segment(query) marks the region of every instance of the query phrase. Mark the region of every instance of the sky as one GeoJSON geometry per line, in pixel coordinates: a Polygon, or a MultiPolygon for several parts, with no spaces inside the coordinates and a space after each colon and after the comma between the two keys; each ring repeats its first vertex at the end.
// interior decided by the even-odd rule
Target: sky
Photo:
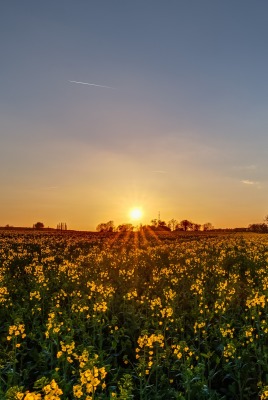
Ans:
{"type": "Polygon", "coordinates": [[[71,0],[11,0],[0,3],[0,225],[30,226],[39,221],[50,227],[56,227],[59,222],[66,222],[69,229],[94,230],[99,223],[113,220],[115,225],[132,222],[128,214],[133,207],[140,207],[143,211],[142,223],[146,224],[159,216],[164,221],[188,219],[199,224],[210,222],[217,228],[245,227],[252,223],[262,222],[268,211],[268,55],[267,47],[268,29],[268,2],[264,0],[186,0],[128,0],[71,0]]]}

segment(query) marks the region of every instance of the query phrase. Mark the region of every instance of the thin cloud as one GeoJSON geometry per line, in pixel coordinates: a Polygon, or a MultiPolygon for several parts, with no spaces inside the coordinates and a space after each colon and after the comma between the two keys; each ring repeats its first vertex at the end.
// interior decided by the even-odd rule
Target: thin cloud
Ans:
{"type": "Polygon", "coordinates": [[[104,85],[101,85],[92,83],[84,82],[70,80],[67,82],[73,83],[85,85],[91,86],[104,88],[111,89],[116,89],[116,88],[104,85]]]}
{"type": "Polygon", "coordinates": [[[153,173],[166,174],[167,172],[168,171],[161,170],[154,170],[152,171],[153,173]]]}
{"type": "Polygon", "coordinates": [[[247,180],[242,180],[241,183],[248,185],[257,185],[258,183],[258,182],[247,180]]]}

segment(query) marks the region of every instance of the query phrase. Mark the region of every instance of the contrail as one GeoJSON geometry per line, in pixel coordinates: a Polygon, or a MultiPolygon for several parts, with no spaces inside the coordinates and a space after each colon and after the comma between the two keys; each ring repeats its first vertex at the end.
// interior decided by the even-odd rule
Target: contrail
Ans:
{"type": "Polygon", "coordinates": [[[85,82],[75,81],[69,80],[70,83],[75,83],[85,85],[97,87],[112,89],[116,89],[116,88],[108,86],[95,84],[93,83],[89,83],[85,82]]]}

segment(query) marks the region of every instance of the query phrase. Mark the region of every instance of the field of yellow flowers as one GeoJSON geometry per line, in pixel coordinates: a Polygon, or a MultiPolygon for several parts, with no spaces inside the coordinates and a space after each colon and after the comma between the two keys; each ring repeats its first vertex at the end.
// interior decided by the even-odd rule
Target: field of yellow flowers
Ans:
{"type": "Polygon", "coordinates": [[[0,399],[15,400],[59,400],[92,400],[131,399],[144,400],[253,399],[268,399],[268,235],[199,233],[195,234],[156,234],[148,229],[138,232],[99,234],[64,232],[60,233],[0,231],[0,399]]]}

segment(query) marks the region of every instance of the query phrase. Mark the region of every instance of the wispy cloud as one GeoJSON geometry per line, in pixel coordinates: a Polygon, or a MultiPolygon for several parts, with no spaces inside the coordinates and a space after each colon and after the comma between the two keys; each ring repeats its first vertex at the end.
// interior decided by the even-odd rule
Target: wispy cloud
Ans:
{"type": "Polygon", "coordinates": [[[168,171],[161,170],[154,170],[152,171],[153,173],[166,174],[167,172],[168,171]]]}
{"type": "Polygon", "coordinates": [[[70,80],[67,82],[73,83],[85,85],[91,86],[104,88],[111,89],[116,89],[116,88],[109,86],[96,84],[94,83],[83,82],[79,81],[70,80]]]}
{"type": "Polygon", "coordinates": [[[259,182],[248,180],[241,180],[240,182],[247,185],[257,185],[259,182]]]}

